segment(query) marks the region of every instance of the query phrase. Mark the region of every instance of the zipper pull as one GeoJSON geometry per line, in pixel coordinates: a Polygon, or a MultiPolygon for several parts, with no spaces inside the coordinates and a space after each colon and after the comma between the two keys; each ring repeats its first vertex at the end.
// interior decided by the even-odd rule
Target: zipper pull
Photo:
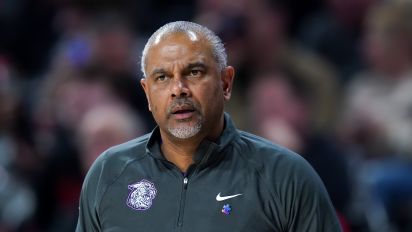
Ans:
{"type": "Polygon", "coordinates": [[[187,177],[184,177],[183,181],[183,185],[184,189],[187,189],[188,179],[187,177]]]}

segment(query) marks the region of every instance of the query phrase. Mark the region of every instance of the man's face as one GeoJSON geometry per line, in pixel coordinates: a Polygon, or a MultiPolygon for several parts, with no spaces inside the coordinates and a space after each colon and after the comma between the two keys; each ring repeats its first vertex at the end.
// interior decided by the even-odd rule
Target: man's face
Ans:
{"type": "Polygon", "coordinates": [[[147,76],[141,82],[146,94],[149,104],[149,109],[153,115],[162,132],[179,139],[186,139],[198,136],[206,137],[218,135],[223,115],[224,102],[230,98],[230,93],[233,77],[233,68],[229,67],[221,71],[218,66],[212,54],[209,44],[200,36],[189,36],[184,33],[177,33],[166,36],[152,46],[147,55],[145,72],[147,76]]]}

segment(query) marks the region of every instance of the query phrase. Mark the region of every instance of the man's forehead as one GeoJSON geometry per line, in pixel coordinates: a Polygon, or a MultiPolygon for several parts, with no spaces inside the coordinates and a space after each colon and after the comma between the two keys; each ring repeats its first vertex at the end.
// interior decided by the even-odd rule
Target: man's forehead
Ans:
{"type": "Polygon", "coordinates": [[[158,44],[163,40],[164,40],[168,38],[179,37],[185,37],[194,42],[199,41],[202,36],[198,33],[192,30],[187,30],[189,31],[185,31],[167,32],[159,33],[155,38],[153,45],[157,45],[158,44]]]}
{"type": "Polygon", "coordinates": [[[148,51],[148,55],[147,56],[149,61],[153,56],[154,54],[157,60],[159,55],[163,57],[172,57],[176,54],[180,53],[181,54],[188,54],[189,50],[192,56],[196,56],[202,54],[207,56],[212,55],[210,46],[206,40],[200,36],[196,34],[191,35],[183,32],[179,32],[162,37],[157,44],[153,44],[148,51]]]}
{"type": "Polygon", "coordinates": [[[146,69],[147,75],[153,75],[154,70],[165,69],[169,65],[177,63],[175,62],[198,63],[209,63],[209,59],[214,59],[212,49],[210,44],[204,35],[191,31],[180,31],[176,32],[171,32],[160,37],[159,41],[155,41],[150,47],[147,52],[146,63],[146,69]]]}
{"type": "Polygon", "coordinates": [[[178,31],[180,32],[172,32],[156,38],[155,42],[153,42],[152,46],[150,46],[148,53],[152,53],[153,50],[157,50],[160,48],[167,46],[181,46],[181,45],[198,49],[203,50],[211,51],[211,47],[210,43],[206,38],[205,36],[196,32],[192,31],[186,31],[182,32],[178,31]]]}

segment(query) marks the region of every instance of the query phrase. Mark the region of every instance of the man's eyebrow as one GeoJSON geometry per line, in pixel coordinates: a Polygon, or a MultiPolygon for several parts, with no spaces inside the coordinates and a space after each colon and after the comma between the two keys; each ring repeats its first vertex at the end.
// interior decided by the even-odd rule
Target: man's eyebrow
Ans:
{"type": "MultiPolygon", "coordinates": [[[[196,62],[188,64],[186,68],[184,69],[189,70],[195,68],[202,68],[206,70],[208,67],[205,63],[201,62],[196,62]]],[[[157,74],[163,74],[167,72],[164,68],[155,68],[150,74],[150,76],[153,76],[157,74]]]]}
{"type": "Polygon", "coordinates": [[[162,68],[155,68],[150,74],[150,76],[152,76],[156,74],[163,74],[167,72],[162,68]]]}
{"type": "Polygon", "coordinates": [[[199,68],[199,67],[205,69],[207,69],[208,66],[204,63],[202,62],[196,62],[194,63],[190,63],[186,68],[186,69],[199,68]]]}

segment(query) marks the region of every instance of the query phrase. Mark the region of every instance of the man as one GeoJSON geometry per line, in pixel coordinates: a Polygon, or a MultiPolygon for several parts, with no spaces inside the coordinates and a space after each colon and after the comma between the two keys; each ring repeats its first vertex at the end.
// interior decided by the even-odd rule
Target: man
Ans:
{"type": "Polygon", "coordinates": [[[235,69],[226,65],[226,54],[222,43],[216,35],[205,27],[189,22],[173,22],[162,27],[151,36],[144,49],[141,62],[144,77],[141,81],[149,103],[149,109],[158,125],[152,133],[110,149],[101,155],[92,166],[85,180],[80,201],[80,212],[77,231],[185,231],[189,232],[216,231],[317,231],[340,231],[339,223],[324,187],[312,168],[298,155],[253,135],[236,130],[229,116],[224,113],[224,102],[230,99],[235,69]]]}

